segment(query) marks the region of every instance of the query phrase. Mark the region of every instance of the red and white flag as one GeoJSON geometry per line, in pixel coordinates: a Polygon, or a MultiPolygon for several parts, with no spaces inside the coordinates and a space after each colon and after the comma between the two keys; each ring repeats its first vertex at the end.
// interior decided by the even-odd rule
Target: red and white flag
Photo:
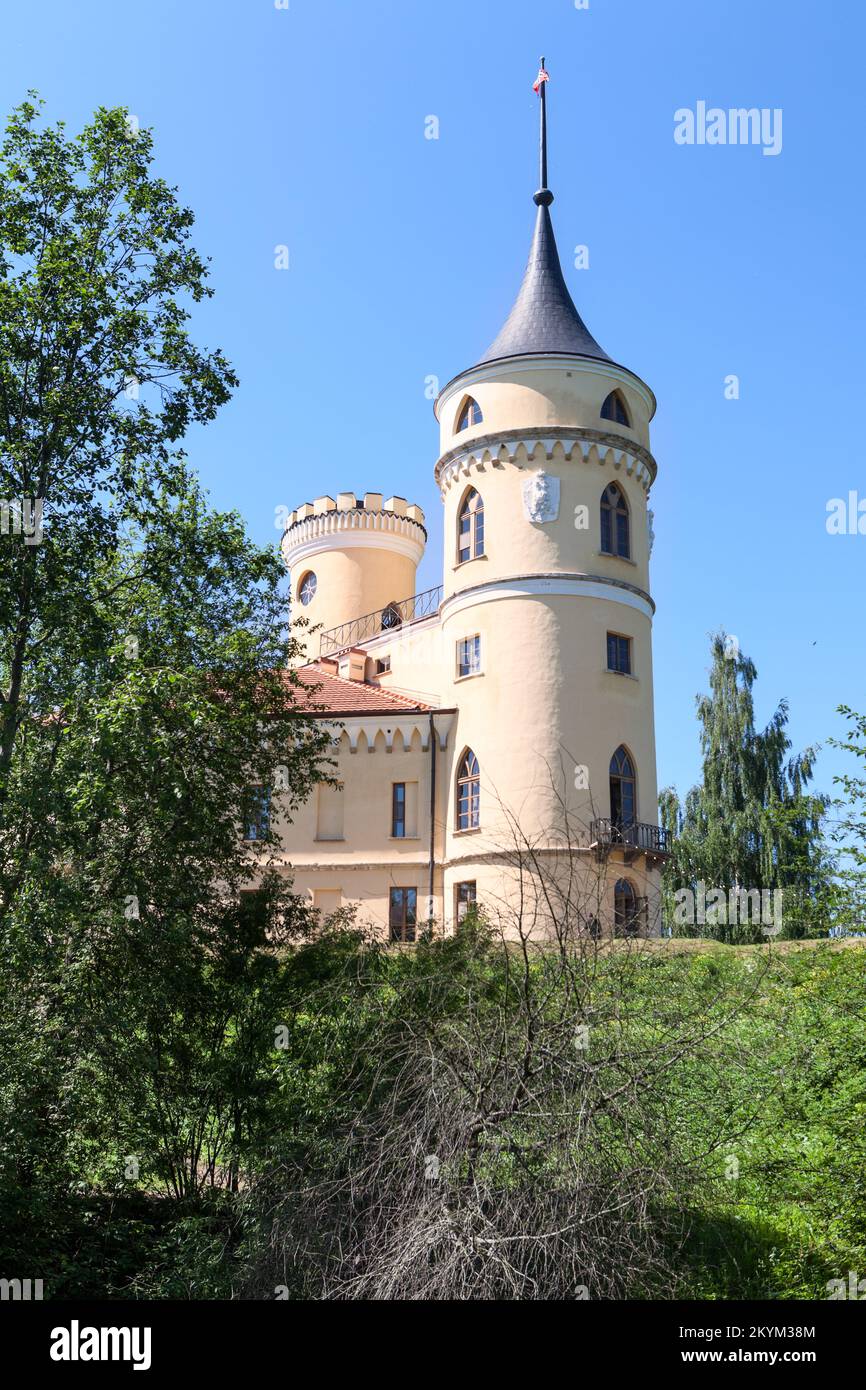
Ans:
{"type": "Polygon", "coordinates": [[[542,83],[549,81],[549,75],[545,68],[541,65],[536,79],[533,85],[533,91],[539,93],[542,83]]]}

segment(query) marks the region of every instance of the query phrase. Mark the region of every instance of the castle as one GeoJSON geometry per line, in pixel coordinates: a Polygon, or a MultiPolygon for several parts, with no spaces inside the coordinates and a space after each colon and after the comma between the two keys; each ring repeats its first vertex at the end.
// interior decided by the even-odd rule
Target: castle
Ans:
{"type": "Polygon", "coordinates": [[[520,911],[524,929],[550,931],[549,875],[581,890],[571,899],[586,930],[644,934],[656,930],[660,871],[668,846],[657,821],[649,564],[652,536],[648,497],[657,469],[648,444],[656,398],[640,377],[611,359],[587,330],[568,292],[554,238],[547,181],[545,89],[541,87],[541,177],[532,243],[521,287],[503,327],[481,359],[448,381],[434,404],[441,442],[434,473],[444,506],[443,583],[431,591],[416,593],[416,571],[427,541],[423,511],[400,497],[344,492],[307,501],[290,515],[281,545],[290,578],[293,625],[306,653],[297,673],[319,717],[333,723],[336,786],[322,783],[283,834],[295,887],[325,915],[349,903],[393,941],[413,941],[427,923],[450,933],[472,905],[501,920],[520,911]]]}

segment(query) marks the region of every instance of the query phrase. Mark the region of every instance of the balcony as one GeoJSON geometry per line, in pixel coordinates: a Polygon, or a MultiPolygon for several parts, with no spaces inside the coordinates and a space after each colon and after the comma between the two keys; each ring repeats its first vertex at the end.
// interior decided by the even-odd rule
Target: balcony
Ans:
{"type": "Polygon", "coordinates": [[[664,861],[671,853],[672,836],[670,832],[656,825],[637,822],[621,823],[609,818],[598,818],[591,823],[590,836],[590,848],[594,849],[599,859],[606,857],[613,849],[621,849],[625,863],[630,863],[643,853],[651,863],[664,861]]]}
{"type": "Polygon", "coordinates": [[[437,613],[443,597],[443,586],[439,585],[406,599],[390,603],[385,607],[346,623],[320,633],[320,658],[331,656],[340,651],[359,645],[376,637],[437,613]]]}

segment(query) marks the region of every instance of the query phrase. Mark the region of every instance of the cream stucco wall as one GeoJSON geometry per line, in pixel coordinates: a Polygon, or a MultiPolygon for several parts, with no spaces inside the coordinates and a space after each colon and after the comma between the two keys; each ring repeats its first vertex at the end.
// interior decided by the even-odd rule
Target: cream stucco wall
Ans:
{"type": "MultiPolygon", "coordinates": [[[[531,842],[548,865],[580,876],[580,898],[611,920],[613,885],[626,875],[641,898],[658,896],[659,860],[615,850],[602,862],[590,848],[590,823],[610,814],[609,763],[619,745],[627,747],[637,770],[637,820],[657,824],[647,498],[657,468],[649,450],[649,424],[656,402],[641,380],[613,364],[549,358],[488,364],[450,382],[437,403],[441,449],[436,475],[444,507],[443,603],[437,616],[360,641],[368,656],[366,679],[438,707],[444,746],[436,745],[436,804],[433,820],[434,914],[443,929],[453,928],[455,885],[474,880],[479,900],[506,917],[525,888],[515,864],[515,837],[531,842]],[[630,559],[601,554],[600,507],[602,492],[615,480],[628,502],[631,538],[630,559]],[[463,834],[456,829],[455,780],[461,754],[471,746],[481,767],[481,826],[463,834]],[[460,504],[470,486],[484,499],[485,556],[458,564],[456,537],[460,504]],[[524,506],[524,483],[538,472],[559,483],[559,503],[556,517],[531,521],[524,506]],[[632,676],[607,671],[607,632],[632,638],[632,676]],[[456,643],[480,634],[482,674],[457,679],[456,643]],[[614,388],[622,393],[630,415],[629,427],[600,419],[601,403],[614,388]],[[455,434],[456,419],[468,394],[481,405],[483,423],[455,434]],[[567,818],[574,852],[561,858],[567,818]],[[376,662],[388,657],[391,671],[378,676],[376,662]]],[[[389,746],[386,715],[379,729],[344,733],[337,757],[345,792],[344,840],[317,842],[315,807],[310,803],[287,829],[286,857],[300,891],[339,893],[385,931],[390,886],[414,886],[425,906],[429,886],[431,760],[418,732],[389,746]],[[418,841],[390,841],[391,785],[396,780],[418,781],[418,841]]],[[[315,568],[320,586],[304,617],[331,628],[413,592],[415,527],[396,524],[382,544],[373,528],[362,543],[326,516],[319,534],[307,515],[297,518],[284,543],[293,592],[307,568],[315,568]]]]}
{"type": "Polygon", "coordinates": [[[353,493],[339,494],[336,502],[328,496],[304,505],[291,514],[282,542],[283,555],[289,571],[291,609],[294,635],[302,642],[306,661],[319,657],[320,633],[352,622],[411,596],[416,592],[416,572],[427,540],[422,510],[396,497],[383,502],[381,494],[368,494],[358,500],[353,493]],[[307,605],[301,605],[300,590],[308,574],[316,575],[315,595],[307,605]]]}

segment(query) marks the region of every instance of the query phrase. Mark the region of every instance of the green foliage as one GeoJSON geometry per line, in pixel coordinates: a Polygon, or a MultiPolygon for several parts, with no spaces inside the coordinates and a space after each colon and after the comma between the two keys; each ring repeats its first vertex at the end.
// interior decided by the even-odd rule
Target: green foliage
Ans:
{"type": "Polygon", "coordinates": [[[189,1202],[211,1185],[237,1186],[241,1152],[251,1162],[274,1088],[273,1037],[282,1008],[281,947],[306,929],[306,915],[280,868],[280,826],[326,771],[327,739],[296,701],[295,648],[286,635],[282,564],[275,549],[251,545],[238,515],[211,512],[176,443],[187,426],[210,421],[236,380],[220,351],[200,351],[187,332],[188,308],[208,294],[205,263],[190,244],[192,216],[151,169],[152,137],[131,132],[123,111],[100,111],[77,138],[40,125],[37,107],[28,101],[11,118],[0,154],[0,497],[44,500],[43,535],[37,545],[16,534],[0,536],[0,1039],[0,1185],[60,1204],[89,1191],[162,1191],[189,1202]],[[243,791],[255,784],[273,788],[269,834],[249,847],[239,836],[243,791]]]}
{"type": "Polygon", "coordinates": [[[784,938],[826,933],[828,918],[826,896],[833,866],[821,840],[827,800],[806,790],[812,778],[816,750],[812,747],[790,758],[787,702],[781,701],[765,730],[755,729],[753,688],[758,673],[752,661],[734,648],[723,632],[713,636],[709,695],[697,696],[697,713],[701,731],[702,777],[681,805],[673,789],[664,789],[659,798],[661,823],[675,834],[674,851],[665,871],[664,919],[684,934],[710,935],[727,942],[761,941],[759,924],[723,920],[698,927],[679,927],[674,908],[674,892],[686,888],[695,893],[699,882],[713,889],[782,890],[784,938]]]}

